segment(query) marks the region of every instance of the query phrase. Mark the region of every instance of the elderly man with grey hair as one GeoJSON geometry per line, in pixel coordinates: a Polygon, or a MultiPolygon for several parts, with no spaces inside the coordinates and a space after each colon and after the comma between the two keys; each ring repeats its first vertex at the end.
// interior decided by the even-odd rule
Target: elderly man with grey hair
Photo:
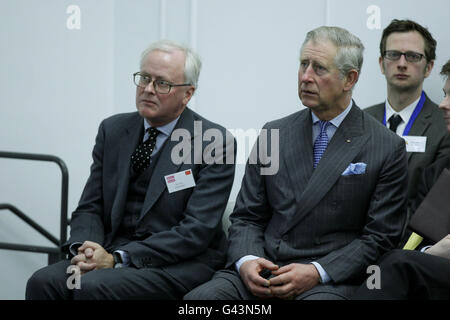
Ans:
{"type": "Polygon", "coordinates": [[[196,89],[201,66],[200,58],[191,49],[170,41],[158,41],[143,52],[139,71],[133,74],[136,91],[136,112],[121,114],[105,119],[100,125],[92,155],[93,161],[90,174],[78,206],[71,218],[71,237],[63,247],[71,258],[38,270],[27,282],[26,299],[179,299],[191,289],[210,279],[216,270],[222,268],[225,261],[226,238],[221,225],[221,220],[234,179],[234,139],[224,139],[214,145],[215,157],[206,162],[202,156],[206,148],[211,149],[211,143],[204,143],[202,130],[212,129],[223,137],[229,136],[224,128],[205,119],[186,107],[196,89]],[[183,149],[179,149],[179,136],[186,138],[182,141],[183,149]]]}
{"type": "Polygon", "coordinates": [[[229,245],[226,269],[217,272],[211,280],[190,292],[184,299],[246,299],[267,298],[296,299],[348,299],[365,278],[368,266],[375,263],[380,256],[397,245],[405,221],[407,172],[405,142],[361,110],[352,99],[352,91],[360,75],[363,59],[363,45],[359,39],[346,30],[336,27],[320,27],[308,33],[301,49],[298,76],[298,91],[300,100],[307,108],[281,119],[269,122],[263,127],[270,132],[277,132],[280,140],[267,139],[263,153],[277,148],[272,143],[279,143],[279,171],[273,175],[263,175],[260,170],[264,163],[248,163],[234,210],[230,217],[232,224],[229,230],[229,245]]]}

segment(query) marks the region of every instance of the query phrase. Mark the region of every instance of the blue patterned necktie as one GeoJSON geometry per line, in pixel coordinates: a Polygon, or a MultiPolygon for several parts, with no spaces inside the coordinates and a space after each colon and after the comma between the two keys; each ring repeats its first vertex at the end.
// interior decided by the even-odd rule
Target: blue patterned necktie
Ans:
{"type": "Polygon", "coordinates": [[[329,141],[328,140],[328,136],[326,131],[328,126],[331,123],[327,121],[323,121],[319,120],[320,128],[320,133],[316,139],[314,145],[313,155],[314,159],[313,167],[316,168],[321,158],[327,147],[329,141]]]}

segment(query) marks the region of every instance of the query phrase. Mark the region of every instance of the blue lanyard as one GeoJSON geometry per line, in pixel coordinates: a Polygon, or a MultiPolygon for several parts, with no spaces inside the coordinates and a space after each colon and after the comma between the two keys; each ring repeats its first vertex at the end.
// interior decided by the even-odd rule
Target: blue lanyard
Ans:
{"type": "MultiPolygon", "coordinates": [[[[404,136],[408,135],[415,120],[417,118],[421,111],[423,107],[426,97],[424,91],[422,91],[421,97],[418,103],[415,108],[413,113],[410,118],[407,124],[403,133],[403,137],[404,136]]],[[[383,121],[383,125],[387,126],[386,125],[386,106],[385,109],[383,121]]]]}

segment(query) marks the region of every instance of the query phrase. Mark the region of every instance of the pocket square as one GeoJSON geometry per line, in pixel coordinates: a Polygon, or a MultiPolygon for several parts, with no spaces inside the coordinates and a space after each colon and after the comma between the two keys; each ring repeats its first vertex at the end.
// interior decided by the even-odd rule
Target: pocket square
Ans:
{"type": "Polygon", "coordinates": [[[351,175],[355,175],[364,174],[366,170],[366,163],[365,163],[359,162],[361,163],[350,163],[350,164],[345,170],[342,174],[344,176],[351,175]]]}

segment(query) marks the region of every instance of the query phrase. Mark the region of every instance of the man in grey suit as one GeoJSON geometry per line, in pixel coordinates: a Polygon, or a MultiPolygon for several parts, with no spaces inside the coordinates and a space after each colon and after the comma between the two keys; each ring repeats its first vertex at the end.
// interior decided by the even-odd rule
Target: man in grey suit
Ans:
{"type": "Polygon", "coordinates": [[[429,99],[423,90],[423,82],[430,74],[434,66],[436,42],[428,30],[416,22],[408,20],[394,20],[384,29],[380,45],[380,54],[379,61],[381,72],[385,75],[387,86],[387,98],[385,102],[369,107],[366,111],[399,135],[407,139],[408,174],[409,178],[408,189],[408,201],[411,206],[417,193],[417,184],[422,170],[450,152],[450,136],[446,132],[442,114],[437,105],[429,99]]]}
{"type": "Polygon", "coordinates": [[[298,87],[300,100],[308,108],[281,119],[267,123],[264,127],[270,132],[279,134],[279,141],[270,139],[262,145],[264,155],[279,149],[279,171],[272,175],[262,175],[261,171],[267,163],[260,162],[256,164],[248,162],[234,211],[231,216],[227,269],[217,272],[212,280],[191,291],[184,299],[252,299],[256,298],[337,299],[348,299],[366,276],[367,267],[372,264],[384,253],[397,245],[405,219],[405,200],[407,177],[405,142],[400,138],[386,129],[374,119],[360,110],[352,100],[352,92],[361,71],[364,47],[359,39],[346,30],[335,27],[320,27],[308,33],[301,49],[298,87]]]}
{"type": "Polygon", "coordinates": [[[93,162],[90,175],[77,208],[71,217],[71,237],[63,248],[71,252],[73,258],[38,270],[27,282],[26,299],[180,299],[186,292],[211,278],[215,271],[223,267],[225,260],[226,239],[220,223],[234,179],[234,139],[223,139],[207,145],[203,139],[203,131],[211,129],[224,137],[228,136],[224,128],[203,118],[188,108],[187,104],[196,90],[201,64],[199,57],[190,49],[173,42],[160,41],[153,44],[143,53],[139,72],[134,74],[137,112],[115,115],[103,121],[100,126],[93,151],[93,162]],[[78,283],[66,273],[73,266],[81,275],[78,283]],[[202,157],[210,152],[212,158],[202,157]],[[181,143],[175,136],[184,138],[181,143]]]}

